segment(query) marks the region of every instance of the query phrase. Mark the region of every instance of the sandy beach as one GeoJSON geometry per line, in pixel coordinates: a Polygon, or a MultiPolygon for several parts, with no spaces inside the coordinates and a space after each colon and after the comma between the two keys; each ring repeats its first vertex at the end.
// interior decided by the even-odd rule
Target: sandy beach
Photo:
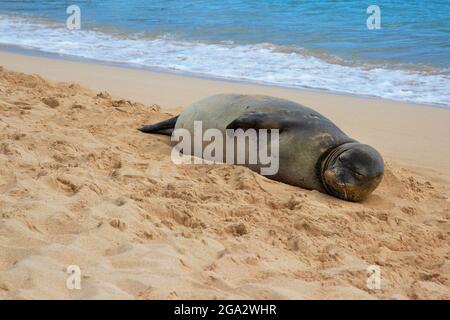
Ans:
{"type": "Polygon", "coordinates": [[[0,299],[374,299],[450,299],[450,109],[322,92],[245,84],[0,52],[0,299]],[[217,93],[256,93],[286,98],[311,107],[330,119],[351,136],[378,149],[386,160],[386,172],[383,182],[370,198],[362,203],[350,203],[319,193],[272,181],[243,167],[226,165],[174,165],[170,158],[171,145],[168,137],[142,134],[135,129],[142,124],[156,122],[176,114],[193,101],[217,93]],[[77,264],[82,272],[81,290],[68,290],[66,267],[77,264]],[[381,289],[367,289],[367,268],[375,264],[381,269],[381,289]]]}

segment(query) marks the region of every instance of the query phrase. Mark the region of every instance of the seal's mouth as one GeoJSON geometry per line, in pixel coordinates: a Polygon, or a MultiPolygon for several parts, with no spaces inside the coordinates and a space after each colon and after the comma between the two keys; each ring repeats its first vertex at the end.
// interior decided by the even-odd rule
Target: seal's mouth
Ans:
{"type": "Polygon", "coordinates": [[[358,142],[348,142],[340,145],[331,150],[325,158],[322,163],[321,170],[321,179],[324,189],[330,194],[335,194],[335,192],[329,188],[328,184],[326,182],[326,176],[327,174],[329,179],[331,174],[337,175],[335,171],[330,171],[330,170],[338,157],[343,153],[351,148],[351,146],[358,142]]]}
{"type": "Polygon", "coordinates": [[[354,195],[358,193],[357,191],[358,187],[356,184],[354,184],[340,180],[337,176],[337,169],[333,167],[325,170],[323,174],[323,184],[328,194],[333,195],[339,198],[349,201],[354,201],[354,195]],[[330,186],[332,181],[333,186],[334,187],[330,186]]]}

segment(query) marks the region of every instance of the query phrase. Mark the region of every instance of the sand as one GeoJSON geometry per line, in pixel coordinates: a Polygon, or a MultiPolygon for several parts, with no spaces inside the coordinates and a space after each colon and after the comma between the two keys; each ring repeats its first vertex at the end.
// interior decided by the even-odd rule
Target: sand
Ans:
{"type": "Polygon", "coordinates": [[[292,299],[450,299],[450,183],[450,110],[382,100],[190,78],[173,75],[0,53],[0,88],[0,299],[292,299]],[[364,203],[350,203],[322,194],[272,181],[243,167],[226,165],[174,165],[170,159],[169,137],[142,134],[134,129],[140,125],[167,118],[198,97],[218,92],[264,93],[289,98],[313,107],[330,118],[351,135],[378,148],[386,159],[386,175],[378,190],[364,203]],[[78,265],[81,270],[81,290],[69,290],[66,285],[68,265],[78,265]],[[367,289],[367,268],[375,264],[381,269],[381,289],[367,289]]]}

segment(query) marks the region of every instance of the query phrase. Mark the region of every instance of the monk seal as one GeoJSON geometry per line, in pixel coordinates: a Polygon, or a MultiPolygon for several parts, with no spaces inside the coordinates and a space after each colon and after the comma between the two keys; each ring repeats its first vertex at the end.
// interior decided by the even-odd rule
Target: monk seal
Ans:
{"type": "MultiPolygon", "coordinates": [[[[205,98],[190,105],[182,113],[175,117],[156,124],[143,126],[139,130],[145,133],[155,133],[171,135],[174,129],[183,128],[193,133],[194,121],[202,121],[203,129],[216,128],[220,130],[225,134],[226,129],[279,129],[279,168],[278,173],[268,178],[311,190],[317,190],[347,201],[359,202],[367,198],[377,187],[381,182],[384,172],[384,162],[380,153],[370,146],[359,142],[349,137],[332,122],[324,116],[310,108],[291,101],[274,97],[259,95],[220,94],[205,98]]],[[[254,170],[258,168],[247,166],[254,170]]]]}

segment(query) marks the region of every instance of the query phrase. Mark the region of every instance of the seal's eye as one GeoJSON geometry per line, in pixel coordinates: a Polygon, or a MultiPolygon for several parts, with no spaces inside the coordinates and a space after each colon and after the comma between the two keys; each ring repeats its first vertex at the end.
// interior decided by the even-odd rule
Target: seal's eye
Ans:
{"type": "Polygon", "coordinates": [[[360,179],[364,178],[364,175],[361,173],[357,171],[354,171],[355,175],[358,179],[360,179]]]}

